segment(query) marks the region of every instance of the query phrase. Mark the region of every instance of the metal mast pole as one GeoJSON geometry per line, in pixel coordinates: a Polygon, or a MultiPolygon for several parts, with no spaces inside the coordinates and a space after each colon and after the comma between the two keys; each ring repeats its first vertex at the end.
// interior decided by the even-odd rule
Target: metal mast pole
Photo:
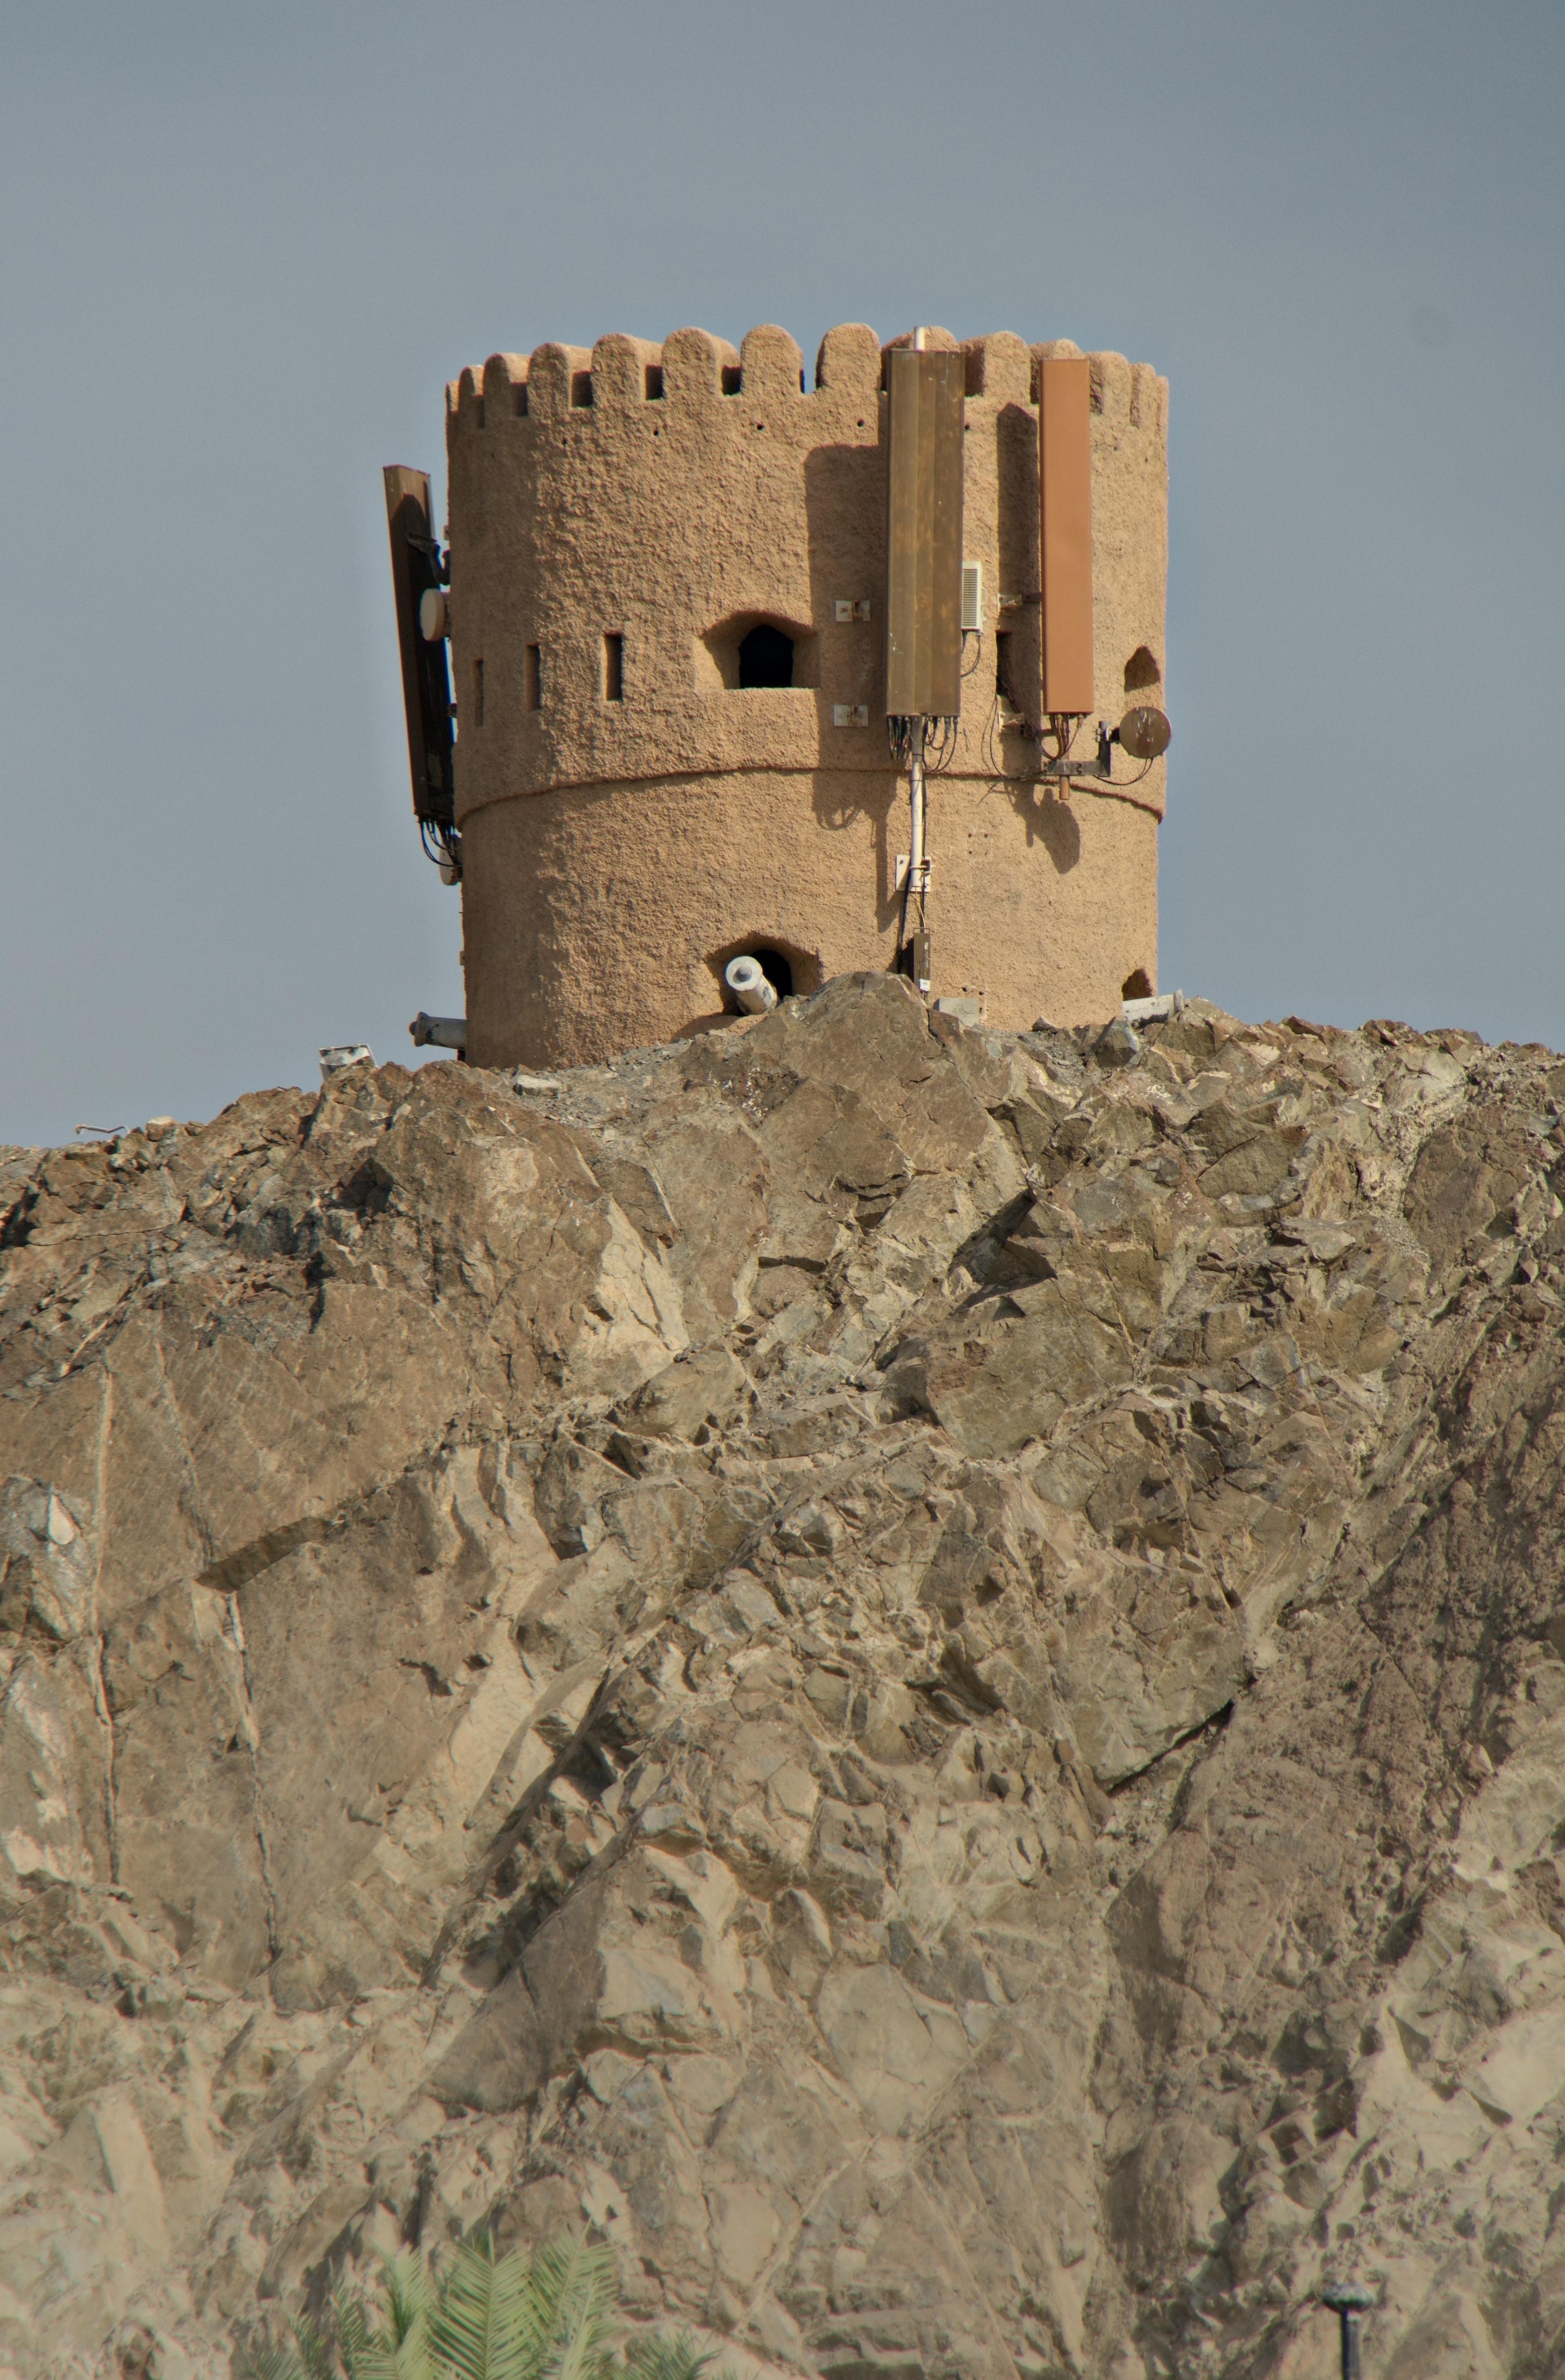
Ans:
{"type": "Polygon", "coordinates": [[[960,709],[964,369],[960,353],[928,353],[927,330],[916,326],[910,345],[887,358],[888,444],[887,715],[895,763],[909,770],[910,844],[903,887],[903,933],[897,959],[927,997],[932,989],[928,923],[929,860],[928,751],[930,722],[953,721],[960,709]]]}
{"type": "Polygon", "coordinates": [[[926,790],[924,749],[928,721],[919,716],[910,722],[910,812],[909,907],[915,921],[911,937],[912,970],[921,994],[930,990],[928,923],[928,860],[926,855],[926,790]]]}
{"type": "Polygon", "coordinates": [[[1360,2315],[1374,2305],[1375,2300],[1371,2293],[1356,2287],[1348,2286],[1328,2289],[1322,2293],[1322,2302],[1339,2314],[1341,2326],[1341,2380],[1362,2380],[1361,2343],[1359,2326],[1360,2315]]]}
{"type": "MultiPolygon", "coordinates": [[[[928,722],[921,715],[911,722],[909,892],[916,920],[912,941],[912,970],[921,993],[928,994],[930,988],[928,955],[924,749],[928,722]]],[[[914,352],[924,353],[926,346],[926,326],[915,326],[913,337],[914,352]]]]}

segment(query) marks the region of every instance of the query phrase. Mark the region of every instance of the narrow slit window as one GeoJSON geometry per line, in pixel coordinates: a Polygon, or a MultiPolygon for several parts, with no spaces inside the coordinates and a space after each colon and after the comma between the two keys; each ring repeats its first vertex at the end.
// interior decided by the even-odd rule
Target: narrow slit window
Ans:
{"type": "Polygon", "coordinates": [[[644,394],[648,401],[661,400],[663,396],[663,369],[661,362],[645,366],[644,394]]]}
{"type": "Polygon", "coordinates": [[[722,390],[724,395],[733,395],[742,392],[742,368],[737,365],[724,365],[722,369],[722,390]]]}
{"type": "Polygon", "coordinates": [[[485,697],[484,663],[483,659],[476,659],[472,664],[472,684],[474,724],[477,728],[484,724],[485,697]]]}
{"type": "Polygon", "coordinates": [[[574,372],[571,379],[571,403],[573,407],[590,407],[593,404],[593,382],[590,370],[574,372]]]}
{"type": "Polygon", "coordinates": [[[605,635],[603,671],[604,698],[607,702],[619,702],[624,700],[624,637],[619,632],[605,635]]]}
{"type": "Polygon", "coordinates": [[[528,412],[528,390],[527,381],[522,381],[516,384],[515,392],[515,410],[517,417],[526,417],[528,412]]]}
{"type": "Polygon", "coordinates": [[[534,712],[540,708],[541,695],[541,657],[540,645],[535,642],[526,645],[524,659],[524,709],[534,712]]]}

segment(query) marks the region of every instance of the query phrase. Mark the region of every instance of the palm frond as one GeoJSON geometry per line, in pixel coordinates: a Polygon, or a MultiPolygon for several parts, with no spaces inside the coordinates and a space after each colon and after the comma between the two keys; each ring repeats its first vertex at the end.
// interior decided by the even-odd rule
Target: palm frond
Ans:
{"type": "Polygon", "coordinates": [[[713,2359],[686,2336],[638,2330],[616,2356],[618,2313],[617,2274],[613,2250],[577,2238],[496,2258],[487,2238],[460,2242],[443,2271],[408,2251],[382,2268],[374,2302],[345,2284],[334,2299],[329,2341],[304,2321],[297,2325],[291,2347],[265,2340],[240,2363],[247,2380],[707,2380],[713,2359]]]}
{"type": "Polygon", "coordinates": [[[487,2380],[539,2380],[545,2371],[560,2317],[560,2306],[548,2269],[541,2269],[539,2257],[516,2249],[494,2265],[491,2367],[487,2380]]]}
{"type": "Polygon", "coordinates": [[[711,2350],[699,2350],[687,2331],[673,2336],[664,2332],[644,2332],[630,2339],[622,2357],[627,2380],[701,2380],[715,2360],[711,2350]]]}
{"type": "Polygon", "coordinates": [[[425,2258],[406,2248],[394,2260],[384,2266],[382,2277],[382,2295],[386,2316],[382,2334],[395,2348],[419,2339],[433,2308],[435,2294],[425,2258]]]}
{"type": "Polygon", "coordinates": [[[505,2257],[497,2266],[487,2239],[459,2243],[449,2267],[442,2277],[429,2316],[428,2332],[432,2368],[444,2380],[493,2380],[502,2367],[499,2360],[508,2301],[506,2267],[516,2260],[505,2257]]]}
{"type": "Polygon", "coordinates": [[[297,2325],[296,2336],[308,2380],[335,2380],[335,2363],[329,2345],[313,2325],[306,2321],[297,2325]]]}
{"type": "Polygon", "coordinates": [[[542,2267],[555,2290],[555,2320],[545,2371],[552,2380],[601,2380],[610,2365],[610,2347],[619,2299],[619,2277],[613,2249],[588,2246],[584,2239],[543,2248],[534,2259],[534,2272],[542,2267]]]}
{"type": "Polygon", "coordinates": [[[535,2292],[551,2311],[548,2336],[540,2340],[543,2358],[535,2370],[542,2380],[601,2380],[608,2369],[617,2306],[617,2269],[612,2249],[591,2246],[583,2240],[557,2242],[538,2251],[532,2261],[535,2292]]]}
{"type": "Polygon", "coordinates": [[[400,2368],[396,2343],[383,2327],[378,2332],[371,2328],[370,2316],[361,2300],[345,2287],[339,2289],[334,2301],[337,2348],[347,2380],[414,2380],[414,2374],[400,2368]]]}
{"type": "Polygon", "coordinates": [[[243,2380],[313,2380],[306,2366],[293,2350],[283,2345],[270,2341],[245,2351],[237,2368],[243,2380]]]}
{"type": "Polygon", "coordinates": [[[327,2344],[309,2322],[302,2320],[295,2330],[292,2346],[268,2338],[242,2348],[236,2369],[239,2380],[334,2380],[334,2362],[327,2344]]]}

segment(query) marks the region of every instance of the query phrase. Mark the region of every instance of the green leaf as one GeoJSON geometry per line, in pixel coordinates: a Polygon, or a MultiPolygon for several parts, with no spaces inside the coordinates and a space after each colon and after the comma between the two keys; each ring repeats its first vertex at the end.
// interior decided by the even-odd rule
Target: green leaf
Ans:
{"type": "Polygon", "coordinates": [[[238,2380],[334,2380],[334,2365],[328,2346],[308,2320],[296,2327],[293,2347],[268,2338],[242,2350],[236,2368],[238,2380]]]}
{"type": "Polygon", "coordinates": [[[616,2269],[611,2250],[580,2242],[543,2249],[535,2260],[535,2272],[541,2266],[554,2293],[555,2314],[544,2370],[550,2380],[601,2380],[611,2366],[610,2348],[617,2308],[616,2269]]]}
{"type": "Polygon", "coordinates": [[[488,2240],[460,2243],[442,2281],[428,2322],[432,2367],[445,2380],[491,2380],[500,2368],[497,2354],[508,2313],[505,2268],[511,2258],[495,2266],[488,2240]]]}
{"type": "Polygon", "coordinates": [[[634,2335],[621,2359],[613,2350],[618,2322],[617,2274],[612,2251],[581,2239],[555,2241],[529,2254],[516,2249],[496,2260],[487,2238],[459,2243],[439,2275],[422,2257],[407,2251],[382,2268],[373,2305],[345,2284],[334,2301],[331,2347],[307,2322],[297,2326],[293,2349],[264,2340],[239,2368],[255,2380],[704,2380],[713,2361],[685,2335],[643,2332],[634,2335]]]}
{"type": "Polygon", "coordinates": [[[672,2337],[663,2331],[637,2335],[627,2346],[623,2362],[629,2380],[699,2380],[715,2361],[712,2352],[699,2350],[687,2332],[672,2337]]]}
{"type": "Polygon", "coordinates": [[[305,2365],[292,2350],[280,2344],[270,2342],[247,2351],[238,2368],[243,2380],[311,2380],[305,2365]]]}
{"type": "Polygon", "coordinates": [[[399,2368],[396,2344],[386,2329],[373,2330],[362,2301],[345,2288],[338,2291],[334,2303],[338,2349],[348,2380],[406,2380],[399,2368]]]}
{"type": "Polygon", "coordinates": [[[394,2261],[385,2265],[381,2284],[387,2319],[384,2330],[392,2345],[422,2344],[435,2299],[425,2258],[411,2250],[404,2250],[394,2261]]]}

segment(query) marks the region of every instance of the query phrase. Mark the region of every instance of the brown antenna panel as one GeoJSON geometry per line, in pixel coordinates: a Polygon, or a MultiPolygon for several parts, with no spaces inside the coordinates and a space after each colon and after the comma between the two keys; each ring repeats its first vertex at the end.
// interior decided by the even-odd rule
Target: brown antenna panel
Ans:
{"type": "Polygon", "coordinates": [[[1040,359],[1039,399],[1039,457],[1042,645],[1042,710],[1047,714],[1086,714],[1094,708],[1092,563],[1090,369],[1087,358],[1058,357],[1040,359]]]}
{"type": "Polygon", "coordinates": [[[891,716],[956,717],[960,710],[962,636],[961,606],[965,358],[961,352],[892,349],[888,356],[889,467],[886,710],[891,716]]]}

